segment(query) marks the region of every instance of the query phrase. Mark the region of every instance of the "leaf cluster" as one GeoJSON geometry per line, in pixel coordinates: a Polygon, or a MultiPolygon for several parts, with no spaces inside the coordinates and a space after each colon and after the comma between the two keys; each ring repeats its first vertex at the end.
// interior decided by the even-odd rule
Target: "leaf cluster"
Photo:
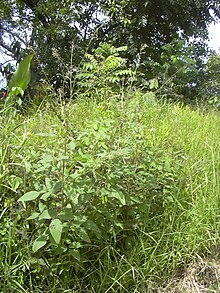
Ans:
{"type": "Polygon", "coordinates": [[[94,54],[86,54],[84,58],[84,62],[82,63],[82,67],[76,75],[77,86],[78,90],[83,92],[83,94],[92,95],[99,92],[106,91],[112,91],[116,92],[120,90],[123,86],[128,86],[131,80],[134,73],[131,68],[128,68],[126,58],[118,56],[127,51],[127,47],[117,47],[117,48],[106,43],[104,43],[94,51],[94,54]]]}
{"type": "Polygon", "coordinates": [[[98,245],[100,249],[108,243],[113,243],[121,250],[129,248],[135,238],[135,232],[143,226],[146,220],[160,215],[168,202],[172,200],[172,195],[177,186],[177,178],[176,173],[179,167],[168,154],[161,153],[157,148],[147,145],[141,134],[143,130],[135,127],[136,120],[130,125],[124,126],[115,124],[115,120],[110,117],[97,117],[82,130],[75,139],[68,139],[64,152],[60,150],[53,153],[48,149],[39,155],[35,152],[32,153],[35,162],[29,161],[30,168],[28,174],[29,186],[26,192],[19,198],[19,202],[23,203],[27,212],[29,211],[28,220],[34,229],[32,251],[46,253],[50,252],[50,256],[62,254],[73,256],[75,262],[81,265],[82,254],[85,261],[90,258],[88,251],[88,245],[98,245]],[[118,131],[118,135],[112,135],[118,131]]]}

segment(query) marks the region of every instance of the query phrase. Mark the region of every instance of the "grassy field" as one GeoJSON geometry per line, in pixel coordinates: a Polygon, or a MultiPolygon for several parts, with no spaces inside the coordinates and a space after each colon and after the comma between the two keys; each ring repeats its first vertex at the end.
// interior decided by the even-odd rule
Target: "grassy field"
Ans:
{"type": "Polygon", "coordinates": [[[19,113],[12,110],[2,110],[0,120],[0,292],[137,292],[198,292],[199,288],[205,288],[211,292],[220,292],[218,270],[220,214],[220,114],[212,110],[194,109],[177,103],[173,104],[156,100],[152,93],[143,94],[136,92],[120,100],[114,98],[98,101],[94,99],[84,100],[77,100],[66,105],[46,103],[42,107],[31,109],[26,113],[19,113]]]}

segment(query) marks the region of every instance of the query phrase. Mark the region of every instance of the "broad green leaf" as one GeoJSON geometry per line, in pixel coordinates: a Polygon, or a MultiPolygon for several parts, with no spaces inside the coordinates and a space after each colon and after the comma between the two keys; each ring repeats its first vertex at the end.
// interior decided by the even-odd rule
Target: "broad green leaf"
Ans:
{"type": "Polygon", "coordinates": [[[42,235],[38,237],[34,242],[32,248],[33,252],[36,252],[37,251],[45,245],[46,245],[47,241],[47,237],[46,235],[42,235]]]}
{"type": "Polygon", "coordinates": [[[76,144],[74,140],[73,140],[68,144],[68,148],[71,150],[75,150],[76,148],[76,144]]]}
{"type": "Polygon", "coordinates": [[[46,208],[47,210],[47,206],[40,201],[38,207],[39,207],[39,211],[42,213],[46,208]]]}
{"type": "Polygon", "coordinates": [[[30,67],[33,56],[32,54],[30,55],[25,57],[19,64],[17,69],[12,76],[12,77],[8,85],[9,90],[9,94],[11,90],[12,91],[13,88],[17,88],[20,93],[24,92],[26,90],[31,79],[31,76],[30,67]]]}
{"type": "Polygon", "coordinates": [[[84,241],[90,243],[91,241],[86,231],[84,230],[86,229],[80,228],[78,232],[78,236],[84,241]]]}
{"type": "Polygon", "coordinates": [[[78,202],[81,206],[82,205],[86,203],[91,201],[90,200],[92,196],[92,194],[88,193],[83,193],[85,194],[80,194],[78,198],[78,202]]]}
{"type": "Polygon", "coordinates": [[[70,204],[66,204],[68,205],[58,214],[58,217],[64,220],[64,221],[68,221],[73,219],[74,218],[74,214],[72,208],[70,204]]]}
{"type": "Polygon", "coordinates": [[[17,191],[18,188],[22,182],[22,179],[19,177],[15,177],[14,179],[13,177],[12,187],[13,191],[17,191]]]}
{"type": "Polygon", "coordinates": [[[53,182],[47,177],[46,176],[45,181],[46,187],[48,191],[51,191],[52,190],[53,182]]]}
{"type": "Polygon", "coordinates": [[[26,174],[30,172],[31,171],[31,167],[32,167],[30,162],[25,161],[24,163],[25,171],[26,169],[26,174]]]}
{"type": "Polygon", "coordinates": [[[58,161],[67,160],[70,158],[67,156],[63,155],[59,155],[56,159],[58,161]]]}
{"type": "Polygon", "coordinates": [[[11,92],[10,90],[10,94],[14,95],[15,96],[20,94],[22,97],[24,94],[24,90],[20,87],[12,87],[11,92]]]}
{"type": "Polygon", "coordinates": [[[69,252],[76,260],[80,261],[80,255],[79,251],[74,249],[75,250],[71,249],[70,248],[69,252]]]}
{"type": "Polygon", "coordinates": [[[25,193],[22,197],[17,200],[19,201],[23,201],[23,202],[27,201],[31,201],[36,199],[41,193],[41,192],[34,191],[30,191],[30,192],[25,193]]]}
{"type": "Polygon", "coordinates": [[[56,243],[58,244],[60,243],[63,226],[62,223],[59,219],[55,219],[51,221],[49,228],[51,235],[56,243]]]}
{"type": "Polygon", "coordinates": [[[110,198],[113,197],[119,200],[122,205],[126,205],[125,194],[124,196],[123,192],[117,191],[115,192],[114,192],[107,196],[110,198]]]}
{"type": "Polygon", "coordinates": [[[51,192],[47,192],[43,194],[40,198],[41,199],[45,201],[53,194],[51,192]]]}
{"type": "Polygon", "coordinates": [[[35,219],[41,214],[37,212],[34,212],[32,215],[27,218],[27,220],[30,220],[35,219]]]}
{"type": "Polygon", "coordinates": [[[82,213],[78,213],[76,214],[75,212],[74,219],[74,223],[75,227],[76,225],[80,226],[80,225],[85,223],[87,220],[87,216],[80,214],[82,213]]]}
{"type": "Polygon", "coordinates": [[[101,232],[97,225],[91,220],[87,220],[87,221],[84,225],[87,229],[91,230],[98,234],[101,234],[101,232]]]}
{"type": "Polygon", "coordinates": [[[45,210],[40,214],[39,219],[39,220],[46,219],[51,219],[52,218],[47,208],[46,210],[45,210]]]}
{"type": "Polygon", "coordinates": [[[53,193],[57,193],[63,186],[63,181],[57,181],[54,185],[52,191],[53,193]]]}
{"type": "Polygon", "coordinates": [[[39,162],[43,164],[46,163],[55,161],[54,160],[54,159],[52,155],[45,155],[39,162]]]}

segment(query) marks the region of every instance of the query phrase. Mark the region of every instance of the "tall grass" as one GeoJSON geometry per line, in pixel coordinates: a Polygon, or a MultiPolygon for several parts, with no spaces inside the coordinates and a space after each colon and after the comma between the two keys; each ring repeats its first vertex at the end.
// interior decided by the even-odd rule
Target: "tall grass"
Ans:
{"type": "MultiPolygon", "coordinates": [[[[2,292],[151,292],[159,289],[169,276],[181,272],[187,264],[191,263],[199,256],[210,255],[218,251],[219,245],[220,149],[219,139],[220,127],[219,113],[211,111],[194,110],[177,103],[173,104],[157,101],[153,94],[133,93],[122,102],[113,98],[99,102],[95,100],[80,100],[63,105],[57,105],[55,109],[48,106],[29,115],[8,113],[1,116],[0,189],[1,196],[0,229],[1,238],[0,243],[0,285],[2,292]],[[82,241],[80,250],[81,260],[77,260],[61,249],[58,253],[52,244],[34,253],[31,248],[39,229],[47,225],[26,220],[38,207],[38,203],[21,203],[17,200],[25,193],[34,189],[37,181],[41,182],[44,171],[34,172],[35,167],[45,154],[51,154],[55,157],[65,155],[69,158],[63,167],[71,165],[73,151],[70,146],[75,143],[84,155],[89,154],[94,161],[88,161],[82,168],[91,168],[81,178],[90,184],[98,193],[102,186],[101,180],[112,180],[110,176],[115,176],[117,183],[127,198],[136,196],[142,203],[129,206],[127,217],[121,218],[120,212],[128,208],[117,204],[109,210],[112,214],[107,223],[94,212],[89,214],[101,229],[103,224],[101,239],[97,239],[90,234],[91,242],[82,241]],[[103,157],[101,166],[95,166],[96,158],[103,157]],[[132,226],[123,226],[128,217],[132,226]],[[107,235],[105,238],[105,229],[109,229],[107,235]],[[111,228],[112,222],[116,226],[111,228]]],[[[103,209],[95,197],[93,202],[98,209],[103,209]]],[[[60,178],[65,175],[61,171],[60,178]]]]}

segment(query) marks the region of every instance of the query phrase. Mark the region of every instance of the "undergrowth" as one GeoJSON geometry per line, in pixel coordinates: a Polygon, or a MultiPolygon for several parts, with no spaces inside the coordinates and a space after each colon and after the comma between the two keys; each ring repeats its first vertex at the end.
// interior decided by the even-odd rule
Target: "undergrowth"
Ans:
{"type": "Polygon", "coordinates": [[[193,110],[180,104],[171,104],[157,101],[153,93],[144,94],[137,92],[119,101],[115,98],[98,100],[93,99],[77,100],[68,104],[47,105],[42,109],[25,114],[15,112],[10,110],[1,112],[0,123],[0,189],[1,193],[0,232],[0,287],[3,292],[155,292],[169,276],[182,270],[199,255],[209,255],[219,248],[219,241],[220,147],[218,139],[220,128],[219,113],[212,111],[193,110]]]}

